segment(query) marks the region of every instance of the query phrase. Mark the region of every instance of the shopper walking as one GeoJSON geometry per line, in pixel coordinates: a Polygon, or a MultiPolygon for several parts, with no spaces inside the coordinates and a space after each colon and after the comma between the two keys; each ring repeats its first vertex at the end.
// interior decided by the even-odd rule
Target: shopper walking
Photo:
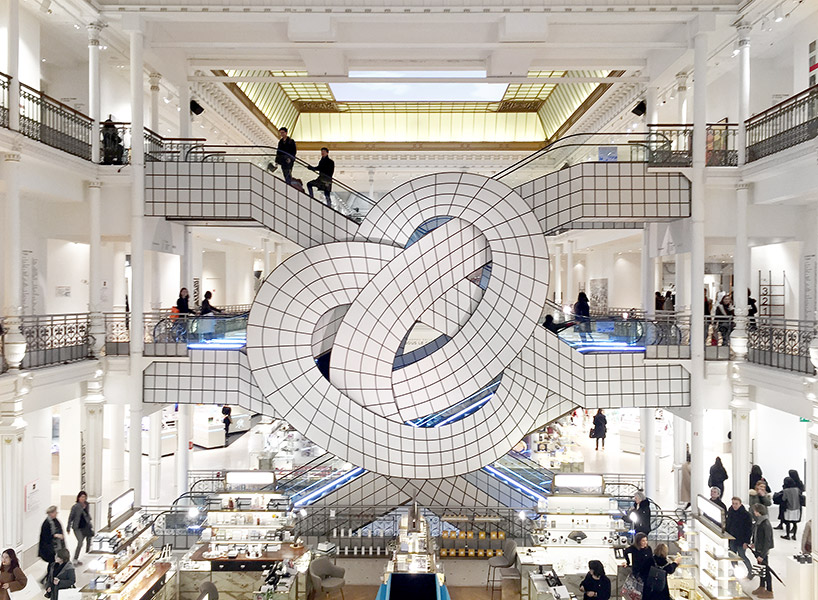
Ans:
{"type": "Polygon", "coordinates": [[[752,517],[742,503],[742,500],[738,497],[733,497],[731,501],[731,507],[727,510],[725,531],[734,538],[728,542],[729,546],[729,550],[741,557],[747,569],[749,578],[752,579],[752,565],[749,559],[746,555],[746,551],[750,544],[752,537],[753,521],[752,517]]]}
{"type": "Polygon", "coordinates": [[[655,566],[663,572],[653,576],[649,574],[647,583],[644,590],[643,600],[670,600],[669,587],[667,581],[667,575],[673,574],[677,568],[682,557],[678,557],[673,561],[668,560],[668,548],[666,544],[660,542],[654,550],[653,558],[655,566]]]}
{"type": "Polygon", "coordinates": [[[16,554],[13,549],[9,548],[2,552],[2,561],[0,564],[0,600],[11,600],[10,592],[14,592],[21,591],[27,584],[27,578],[21,568],[16,554]]]}
{"type": "Polygon", "coordinates": [[[766,480],[762,478],[756,484],[755,488],[750,490],[749,495],[749,506],[752,506],[757,503],[763,505],[768,508],[772,505],[772,499],[769,493],[766,480]]]}
{"type": "Polygon", "coordinates": [[[749,489],[753,490],[758,482],[758,481],[763,479],[762,471],[759,465],[752,465],[749,477],[749,489]]]}
{"type": "Polygon", "coordinates": [[[756,521],[754,529],[752,548],[755,554],[757,563],[762,566],[763,570],[759,587],[751,593],[761,598],[773,598],[772,583],[772,574],[769,567],[769,554],[774,546],[774,542],[772,528],[768,516],[767,508],[761,504],[754,504],[753,511],[756,521]]]}
{"type": "Polygon", "coordinates": [[[332,207],[330,192],[331,194],[335,163],[329,156],[329,149],[324,146],[321,150],[321,159],[316,167],[310,167],[310,169],[318,173],[318,177],[314,180],[307,182],[309,197],[314,198],[313,188],[323,191],[325,196],[326,205],[332,207]]]}
{"type": "Polygon", "coordinates": [[[223,421],[225,432],[225,445],[227,442],[227,437],[229,433],[229,427],[232,422],[232,408],[228,405],[224,405],[222,408],[223,421]]]}
{"type": "Polygon", "coordinates": [[[189,307],[189,292],[187,288],[181,288],[176,304],[177,311],[181,314],[195,314],[195,311],[189,307]]]}
{"type": "Polygon", "coordinates": [[[723,495],[724,489],[724,481],[729,478],[720,458],[721,457],[717,457],[714,463],[710,468],[708,483],[708,486],[712,487],[716,487],[720,490],[720,495],[723,495]]]}
{"type": "Polygon", "coordinates": [[[76,582],[76,574],[74,565],[70,562],[70,554],[66,548],[58,549],[55,559],[48,571],[46,589],[46,597],[52,600],[58,600],[60,590],[74,587],[76,582]]]}
{"type": "Polygon", "coordinates": [[[583,292],[579,292],[576,303],[574,305],[573,310],[576,317],[577,324],[576,328],[582,341],[586,341],[586,333],[590,339],[590,308],[589,301],[586,294],[583,292]]]}
{"type": "Polygon", "coordinates": [[[630,523],[637,534],[641,533],[645,535],[649,534],[651,530],[651,514],[650,501],[643,492],[637,491],[634,495],[634,503],[628,514],[622,517],[624,521],[630,523]]]}
{"type": "Polygon", "coordinates": [[[599,444],[601,439],[603,451],[605,447],[605,441],[607,433],[607,418],[604,414],[601,407],[593,417],[594,433],[594,437],[596,441],[596,450],[599,451],[599,444]]]}
{"type": "Polygon", "coordinates": [[[727,508],[725,504],[721,498],[721,490],[717,487],[714,486],[710,488],[710,501],[719,506],[726,514],[727,508]]]}
{"type": "Polygon", "coordinates": [[[74,554],[74,562],[77,566],[83,564],[78,560],[84,540],[86,546],[85,551],[87,554],[90,550],[91,540],[94,534],[93,524],[87,500],[87,493],[84,491],[80,491],[76,499],[76,503],[72,506],[67,524],[66,531],[69,535],[72,529],[77,540],[77,545],[74,554]]]}
{"type": "Polygon", "coordinates": [[[782,514],[782,521],[787,529],[782,539],[796,539],[797,525],[801,518],[801,511],[803,499],[801,490],[796,483],[791,477],[785,477],[782,491],[777,493],[774,497],[774,502],[780,505],[780,510],[782,514]]]}
{"type": "Polygon", "coordinates": [[[286,183],[290,184],[292,180],[292,171],[295,160],[297,149],[295,141],[288,135],[288,131],[286,127],[281,127],[279,130],[280,138],[277,147],[277,151],[275,159],[275,163],[281,166],[282,172],[286,183]]]}
{"type": "Polygon", "coordinates": [[[609,600],[611,597],[611,584],[610,579],[606,576],[602,562],[597,560],[591,560],[588,564],[589,570],[579,587],[580,591],[583,592],[583,600],[609,600]]]}
{"type": "Polygon", "coordinates": [[[724,293],[716,307],[715,313],[718,332],[721,334],[721,346],[729,346],[730,335],[734,327],[733,319],[734,311],[731,303],[731,299],[728,294],[724,293]]]}
{"type": "Polygon", "coordinates": [[[49,565],[54,562],[57,550],[65,548],[65,543],[63,527],[57,518],[58,510],[56,506],[53,505],[48,507],[46,513],[47,517],[42,524],[41,529],[38,547],[38,556],[49,565]]]}

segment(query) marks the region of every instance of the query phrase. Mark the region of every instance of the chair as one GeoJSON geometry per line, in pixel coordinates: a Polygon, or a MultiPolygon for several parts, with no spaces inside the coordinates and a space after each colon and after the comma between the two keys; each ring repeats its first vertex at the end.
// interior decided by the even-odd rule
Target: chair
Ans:
{"type": "Polygon", "coordinates": [[[496,570],[504,568],[513,567],[516,562],[516,541],[509,539],[503,543],[503,555],[494,557],[488,560],[488,565],[487,582],[486,587],[494,588],[496,574],[496,570]]]}
{"type": "Polygon", "coordinates": [[[339,589],[342,600],[345,600],[343,590],[345,569],[337,566],[332,563],[328,557],[319,557],[311,562],[309,569],[310,576],[316,593],[325,592],[328,600],[331,593],[339,589]]]}

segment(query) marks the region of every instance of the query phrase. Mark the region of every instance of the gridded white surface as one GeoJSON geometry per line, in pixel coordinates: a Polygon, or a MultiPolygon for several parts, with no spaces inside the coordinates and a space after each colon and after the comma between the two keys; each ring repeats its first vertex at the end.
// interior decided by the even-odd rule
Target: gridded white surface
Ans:
{"type": "Polygon", "coordinates": [[[323,201],[316,200],[288,185],[282,180],[251,163],[169,162],[150,162],[146,164],[145,215],[190,221],[254,221],[303,247],[309,247],[327,242],[350,239],[357,226],[354,222],[330,208],[323,201]]]}
{"type": "Polygon", "coordinates": [[[673,220],[690,216],[691,187],[689,179],[678,173],[648,171],[646,163],[611,162],[607,163],[581,163],[544,175],[515,189],[533,210],[544,232],[550,234],[566,228],[627,228],[626,224],[673,220]]]}
{"type": "Polygon", "coordinates": [[[534,427],[544,413],[548,390],[527,368],[520,355],[536,326],[547,290],[548,265],[545,239],[533,214],[518,195],[499,182],[477,175],[446,173],[417,178],[382,199],[370,213],[353,240],[309,248],[285,261],[269,276],[258,293],[248,321],[247,352],[253,375],[264,395],[293,426],[318,445],[349,462],[384,475],[424,479],[447,477],[472,471],[494,461],[534,427]],[[446,317],[460,326],[444,348],[399,371],[392,371],[395,354],[405,334],[427,311],[454,300],[446,295],[460,286],[467,276],[491,260],[493,276],[470,317],[451,309],[446,317]],[[448,408],[476,392],[503,372],[503,381],[489,402],[474,414],[440,428],[414,428],[403,421],[448,408]],[[320,374],[314,362],[314,341],[329,338],[330,310],[349,304],[332,344],[330,383],[320,374]],[[415,229],[431,217],[453,217],[404,251],[404,246],[415,229]]]}

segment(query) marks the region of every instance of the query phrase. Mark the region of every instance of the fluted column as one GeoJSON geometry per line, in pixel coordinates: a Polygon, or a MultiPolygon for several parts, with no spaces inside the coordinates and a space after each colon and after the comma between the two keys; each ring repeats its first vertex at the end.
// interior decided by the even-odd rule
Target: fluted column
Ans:
{"type": "Polygon", "coordinates": [[[4,230],[5,278],[3,297],[3,315],[5,319],[4,327],[6,331],[4,344],[6,361],[11,369],[18,369],[25,355],[26,343],[20,329],[20,317],[22,313],[22,252],[21,231],[22,225],[19,174],[21,155],[19,151],[5,153],[5,210],[3,226],[4,230]]]}
{"type": "Polygon", "coordinates": [[[103,483],[103,442],[105,399],[104,392],[104,370],[100,364],[94,377],[86,382],[86,393],[83,404],[84,414],[83,440],[85,447],[86,463],[85,488],[92,511],[92,516],[94,523],[102,523],[105,515],[102,509],[103,483]]]}
{"type": "Polygon", "coordinates": [[[23,444],[26,424],[22,417],[23,409],[23,398],[28,392],[32,376],[19,374],[9,396],[0,398],[0,473],[2,473],[2,484],[0,490],[0,546],[4,548],[13,548],[19,554],[22,550],[23,543],[24,483],[25,458],[23,451],[23,444]]]}
{"type": "Polygon", "coordinates": [[[102,279],[101,264],[101,182],[97,180],[88,181],[87,191],[89,206],[89,301],[88,309],[90,314],[90,331],[93,342],[94,356],[100,357],[104,354],[105,340],[105,326],[102,312],[101,283],[102,279]]]}
{"type": "Polygon", "coordinates": [[[91,152],[92,162],[99,165],[100,159],[100,123],[101,119],[100,108],[100,35],[102,30],[106,25],[98,20],[86,26],[88,37],[88,53],[89,115],[92,119],[91,140],[91,152]]]}
{"type": "Polygon", "coordinates": [[[733,491],[733,495],[743,498],[747,491],[749,484],[750,462],[750,427],[749,427],[751,407],[749,399],[749,386],[741,380],[740,364],[732,364],[731,369],[731,376],[732,396],[730,404],[732,423],[732,471],[731,475],[733,491]]]}
{"type": "Polygon", "coordinates": [[[161,74],[155,72],[151,72],[148,77],[150,86],[151,98],[150,121],[150,129],[155,133],[159,133],[159,94],[160,90],[161,74]]]}

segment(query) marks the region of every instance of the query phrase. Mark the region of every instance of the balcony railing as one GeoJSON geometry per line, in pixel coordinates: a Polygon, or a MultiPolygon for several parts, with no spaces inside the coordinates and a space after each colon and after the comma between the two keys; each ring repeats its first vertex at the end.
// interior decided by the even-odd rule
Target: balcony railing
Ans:
{"type": "Polygon", "coordinates": [[[809,345],[815,335],[815,322],[811,321],[788,320],[782,319],[761,319],[752,319],[748,324],[748,350],[747,361],[756,364],[813,375],[815,370],[810,360],[809,351],[809,345]]]}
{"type": "MultiPolygon", "coordinates": [[[[693,124],[659,124],[649,126],[649,142],[648,165],[659,167],[691,167],[692,161],[693,124]]],[[[707,166],[713,167],[720,166],[735,167],[738,163],[737,140],[738,126],[734,124],[718,124],[707,124],[706,153],[705,158],[707,166]]]]}
{"type": "Polygon", "coordinates": [[[89,117],[49,96],[26,85],[20,84],[20,93],[21,110],[20,117],[20,132],[28,137],[86,160],[91,160],[91,137],[93,122],[89,117]]]}
{"type": "Polygon", "coordinates": [[[814,138],[818,135],[818,84],[746,120],[747,138],[747,161],[751,162],[814,138]]]}
{"type": "Polygon", "coordinates": [[[9,100],[9,89],[10,77],[4,73],[0,72],[0,126],[8,128],[9,124],[8,120],[9,100]]]}
{"type": "Polygon", "coordinates": [[[86,313],[22,316],[20,330],[26,342],[26,349],[21,368],[28,369],[68,363],[92,357],[92,339],[90,335],[90,315],[86,313]]]}

